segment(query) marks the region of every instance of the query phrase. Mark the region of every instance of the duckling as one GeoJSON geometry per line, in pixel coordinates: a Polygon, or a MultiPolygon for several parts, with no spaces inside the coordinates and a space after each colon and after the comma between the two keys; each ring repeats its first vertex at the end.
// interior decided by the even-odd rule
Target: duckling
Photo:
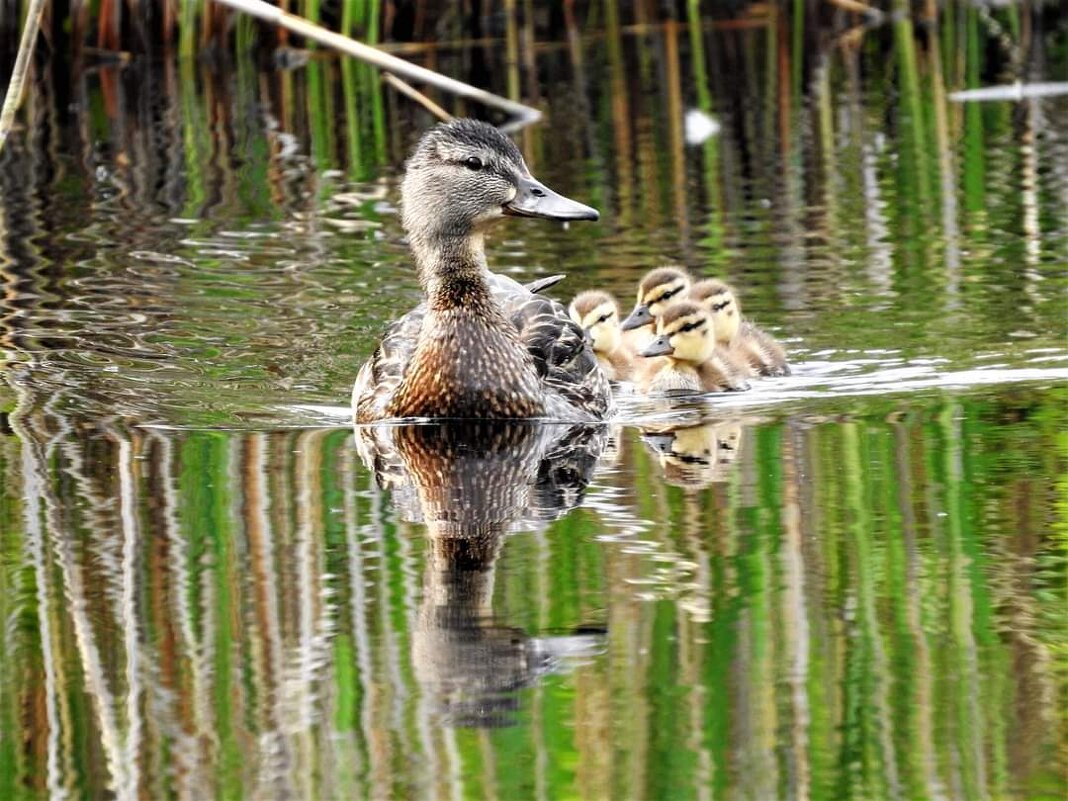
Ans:
{"type": "Polygon", "coordinates": [[[582,327],[591,340],[594,353],[609,380],[617,381],[629,380],[633,369],[634,354],[623,340],[619,319],[619,308],[614,298],[608,293],[598,290],[589,290],[576,296],[569,306],[569,313],[572,320],[582,327]]]}
{"type": "Polygon", "coordinates": [[[741,316],[740,305],[731,286],[717,279],[705,279],[691,286],[690,297],[712,313],[714,319],[717,341],[737,356],[748,367],[750,375],[777,376],[790,374],[790,370],[784,349],[772,336],[741,316]]]}
{"type": "Polygon", "coordinates": [[[675,391],[712,392],[748,389],[745,373],[724,349],[717,346],[712,315],[706,309],[691,301],[679,301],[668,306],[659,321],[659,335],[639,354],[645,357],[659,357],[640,370],[637,381],[640,391],[656,394],[675,391]]]}
{"type": "Polygon", "coordinates": [[[568,317],[565,307],[487,269],[483,238],[490,227],[505,216],[537,217],[562,221],[599,219],[597,210],[557,194],[532,177],[516,145],[493,126],[473,120],[459,119],[435,126],[422,137],[409,160],[401,188],[402,220],[427,301],[394,323],[356,378],[352,398],[356,422],[365,423],[396,417],[601,420],[612,411],[611,389],[581,328],[568,317]]]}
{"type": "Polygon", "coordinates": [[[641,351],[655,338],[657,320],[671,302],[685,297],[691,284],[691,278],[684,270],[673,266],[666,266],[649,271],[639,283],[636,303],[631,313],[621,324],[622,330],[628,334],[628,342],[635,351],[641,351]]]}

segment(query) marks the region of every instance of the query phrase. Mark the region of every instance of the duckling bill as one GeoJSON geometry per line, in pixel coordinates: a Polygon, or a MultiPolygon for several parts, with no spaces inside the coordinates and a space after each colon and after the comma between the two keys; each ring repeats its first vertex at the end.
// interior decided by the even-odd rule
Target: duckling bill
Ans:
{"type": "Polygon", "coordinates": [[[490,124],[460,118],[437,126],[423,136],[409,160],[401,189],[402,220],[427,301],[394,323],[356,379],[352,400],[357,423],[393,418],[475,418],[508,419],[550,418],[569,421],[602,420],[611,409],[611,389],[581,328],[571,320],[563,306],[488,270],[484,248],[485,232],[506,216],[572,221],[599,219],[597,210],[552,191],[532,176],[515,144],[490,124]]]}
{"type": "Polygon", "coordinates": [[[627,318],[622,321],[621,326],[629,346],[638,351],[646,347],[655,335],[658,321],[670,304],[686,297],[691,283],[690,276],[682,269],[672,266],[664,266],[650,271],[639,282],[635,306],[627,318]]]}

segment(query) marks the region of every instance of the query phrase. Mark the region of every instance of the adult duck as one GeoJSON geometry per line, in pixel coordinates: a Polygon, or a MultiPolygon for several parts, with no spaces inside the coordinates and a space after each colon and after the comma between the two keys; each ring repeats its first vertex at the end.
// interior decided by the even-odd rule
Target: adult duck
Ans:
{"type": "Polygon", "coordinates": [[[451,418],[601,420],[612,407],[611,389],[581,328],[572,321],[563,306],[505,277],[489,273],[484,250],[486,231],[506,216],[538,217],[558,221],[598,220],[597,210],[559,195],[533,178],[515,144],[490,124],[460,118],[434,127],[422,137],[409,160],[401,189],[402,220],[427,301],[391,325],[375,352],[359,372],[351,397],[357,423],[397,418],[451,418]]]}

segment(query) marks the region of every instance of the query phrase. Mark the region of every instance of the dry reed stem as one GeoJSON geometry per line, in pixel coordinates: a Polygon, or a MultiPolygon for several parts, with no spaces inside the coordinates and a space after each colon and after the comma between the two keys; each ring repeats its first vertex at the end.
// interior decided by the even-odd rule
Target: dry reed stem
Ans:
{"type": "Polygon", "coordinates": [[[883,13],[880,9],[875,8],[857,0],[828,0],[829,3],[845,10],[871,17],[881,17],[883,13]]]}
{"type": "Polygon", "coordinates": [[[33,51],[45,5],[45,0],[31,0],[26,19],[18,51],[2,109],[0,109],[0,151],[2,151],[4,144],[13,125],[16,112],[22,97],[29,68],[29,61],[33,51]]]}
{"type": "Polygon", "coordinates": [[[382,77],[384,81],[402,94],[417,102],[442,121],[450,121],[453,116],[427,96],[406,82],[387,72],[382,77]]]}
{"type": "Polygon", "coordinates": [[[325,28],[260,0],[214,0],[219,4],[233,8],[368,63],[384,71],[388,71],[410,80],[421,81],[453,94],[473,100],[511,115],[513,119],[500,127],[502,131],[512,132],[540,120],[542,115],[539,109],[494,94],[396,57],[381,50],[325,28]]]}

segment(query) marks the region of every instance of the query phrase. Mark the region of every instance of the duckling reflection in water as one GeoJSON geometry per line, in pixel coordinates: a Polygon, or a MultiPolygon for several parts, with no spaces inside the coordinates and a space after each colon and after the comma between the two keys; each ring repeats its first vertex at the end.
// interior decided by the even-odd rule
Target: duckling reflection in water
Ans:
{"type": "Polygon", "coordinates": [[[558,194],[533,179],[516,145],[493,126],[472,120],[460,119],[438,125],[423,136],[408,162],[401,189],[403,222],[427,301],[393,324],[357,377],[351,396],[356,422],[365,423],[391,418],[552,419],[567,421],[601,420],[612,411],[611,390],[582,331],[569,317],[563,305],[535,293],[507,277],[489,273],[483,244],[488,230],[507,215],[533,217],[562,221],[599,219],[596,210],[558,194]]]}
{"type": "Polygon", "coordinates": [[[634,364],[635,354],[624,340],[620,322],[618,303],[609,293],[598,290],[590,290],[577,295],[569,306],[569,313],[573,321],[582,327],[590,339],[595,355],[606,376],[612,381],[624,381],[630,379],[634,364]]]}
{"type": "Polygon", "coordinates": [[[716,344],[713,321],[709,312],[691,301],[680,301],[669,305],[659,322],[659,334],[640,354],[651,360],[637,370],[637,384],[640,391],[651,394],[662,394],[680,391],[691,392],[712,392],[745,390],[749,388],[744,371],[728,352],[716,344]]]}
{"type": "Polygon", "coordinates": [[[731,466],[737,459],[741,449],[743,426],[738,422],[726,422],[718,424],[709,423],[693,426],[662,429],[645,429],[642,434],[643,441],[658,455],[667,483],[680,487],[700,488],[729,478],[731,466]]]}
{"type": "Polygon", "coordinates": [[[777,376],[790,374],[785,349],[772,336],[741,316],[740,304],[732,287],[719,279],[705,279],[694,284],[690,290],[690,298],[711,312],[714,322],[717,342],[731,353],[738,362],[745,365],[750,375],[777,376]]]}
{"type": "Polygon", "coordinates": [[[403,517],[425,523],[429,544],[417,624],[412,634],[412,657],[417,679],[428,696],[435,700],[448,724],[460,726],[508,726],[518,705],[517,690],[536,682],[541,675],[579,665],[602,651],[604,636],[599,633],[578,633],[566,636],[530,637],[523,630],[500,623],[491,610],[495,567],[506,534],[516,528],[538,526],[578,505],[604,445],[604,427],[565,427],[489,421],[458,421],[426,425],[355,428],[361,456],[381,485],[388,485],[403,517]]]}
{"type": "Polygon", "coordinates": [[[621,324],[627,343],[635,352],[639,352],[649,345],[656,335],[658,321],[670,304],[685,297],[691,285],[690,275],[683,269],[673,266],[666,266],[652,270],[643,277],[638,286],[636,303],[632,311],[621,324]]]}

